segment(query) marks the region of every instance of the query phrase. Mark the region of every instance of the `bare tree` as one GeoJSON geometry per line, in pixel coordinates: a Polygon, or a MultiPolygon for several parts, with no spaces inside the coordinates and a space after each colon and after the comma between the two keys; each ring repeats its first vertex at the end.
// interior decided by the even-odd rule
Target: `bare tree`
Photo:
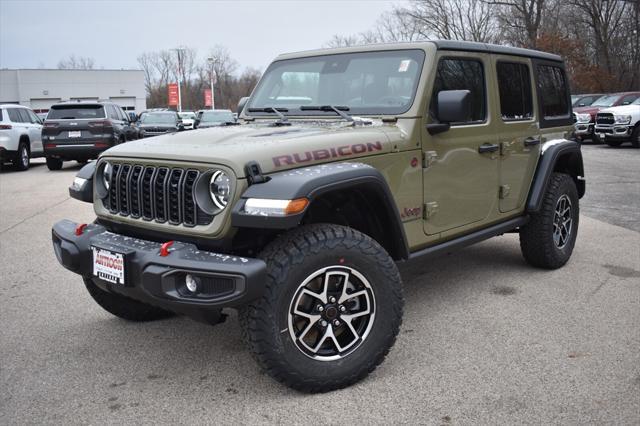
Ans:
{"type": "Polygon", "coordinates": [[[89,70],[94,69],[95,64],[95,60],[93,58],[80,56],[76,57],[76,56],[72,54],[68,58],[60,60],[57,65],[57,69],[78,69],[89,70]]]}
{"type": "Polygon", "coordinates": [[[498,0],[494,1],[486,1],[486,3],[496,6],[499,6],[497,16],[503,31],[504,29],[502,38],[511,43],[530,48],[536,48],[536,44],[539,37],[545,6],[546,0],[498,0]]]}

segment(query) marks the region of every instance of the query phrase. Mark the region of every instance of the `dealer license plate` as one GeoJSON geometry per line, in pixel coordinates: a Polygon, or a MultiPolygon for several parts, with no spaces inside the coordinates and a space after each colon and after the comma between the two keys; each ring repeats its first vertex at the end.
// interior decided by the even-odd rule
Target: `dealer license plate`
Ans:
{"type": "Polygon", "coordinates": [[[68,134],[69,138],[77,138],[81,137],[81,131],[69,131],[68,134]]]}
{"type": "Polygon", "coordinates": [[[95,247],[91,247],[93,252],[93,275],[103,280],[116,284],[125,285],[125,269],[124,254],[118,253],[95,247]]]}

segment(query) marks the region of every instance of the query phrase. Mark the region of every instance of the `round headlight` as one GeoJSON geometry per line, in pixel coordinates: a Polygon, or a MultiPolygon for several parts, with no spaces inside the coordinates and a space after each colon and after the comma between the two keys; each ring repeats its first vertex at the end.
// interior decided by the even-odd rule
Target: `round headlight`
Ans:
{"type": "Polygon", "coordinates": [[[112,176],[112,166],[111,164],[107,162],[104,167],[103,169],[102,176],[103,184],[106,190],[108,191],[110,187],[110,183],[112,176]]]}
{"type": "Polygon", "coordinates": [[[227,205],[231,191],[231,181],[229,177],[226,173],[221,170],[217,170],[211,175],[210,182],[210,189],[211,197],[215,205],[220,209],[224,209],[227,205]]]}

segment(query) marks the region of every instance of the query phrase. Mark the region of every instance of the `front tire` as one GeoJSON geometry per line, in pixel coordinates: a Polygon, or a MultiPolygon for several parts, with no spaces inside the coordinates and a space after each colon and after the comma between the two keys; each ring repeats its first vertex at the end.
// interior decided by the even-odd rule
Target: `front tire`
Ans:
{"type": "Polygon", "coordinates": [[[632,146],[636,148],[640,148],[640,124],[637,124],[634,129],[631,136],[631,142],[632,146]]]}
{"type": "Polygon", "coordinates": [[[383,248],[371,238],[350,228],[326,224],[315,224],[302,227],[282,236],[269,245],[259,256],[267,263],[268,278],[263,296],[240,312],[240,321],[245,339],[255,359],[269,375],[288,386],[304,392],[324,392],[348,386],[364,378],[382,362],[394,343],[402,320],[403,303],[401,278],[394,262],[383,248]]]}
{"type": "Polygon", "coordinates": [[[46,157],[46,164],[48,169],[52,171],[54,171],[61,170],[63,165],[63,160],[62,160],[58,158],[50,157],[46,157]]]}
{"type": "Polygon", "coordinates": [[[564,265],[570,258],[576,241],[579,219],[579,199],[575,183],[569,175],[560,173],[553,173],[550,177],[540,211],[531,215],[529,223],[520,229],[520,244],[522,253],[526,261],[533,266],[546,269],[556,269],[564,265]]]}
{"type": "Polygon", "coordinates": [[[113,315],[126,320],[136,322],[143,322],[156,320],[171,317],[173,313],[120,295],[102,290],[89,279],[84,279],[85,286],[93,299],[105,310],[113,315]]]}
{"type": "Polygon", "coordinates": [[[18,171],[25,171],[29,168],[30,162],[30,155],[28,146],[26,142],[20,142],[16,156],[14,164],[18,171]]]}

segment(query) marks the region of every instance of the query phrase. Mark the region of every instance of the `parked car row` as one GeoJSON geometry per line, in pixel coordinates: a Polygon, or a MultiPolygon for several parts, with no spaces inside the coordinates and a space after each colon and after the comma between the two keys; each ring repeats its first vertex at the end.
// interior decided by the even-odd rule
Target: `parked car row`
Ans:
{"type": "Polygon", "coordinates": [[[580,141],[589,140],[599,143],[606,143],[611,146],[619,146],[628,141],[635,147],[640,147],[640,92],[623,92],[611,94],[589,94],[572,96],[576,138],[580,141]]]}
{"type": "Polygon", "coordinates": [[[178,112],[162,108],[146,110],[139,115],[127,113],[117,104],[105,101],[89,102],[70,101],[54,104],[44,119],[35,114],[29,107],[13,104],[0,105],[0,168],[6,163],[12,163],[19,171],[28,169],[31,157],[45,157],[47,166],[51,170],[58,170],[62,168],[64,161],[77,161],[81,163],[97,158],[101,152],[117,144],[137,139],[186,130],[233,124],[237,121],[230,110],[207,110],[178,112]]]}

